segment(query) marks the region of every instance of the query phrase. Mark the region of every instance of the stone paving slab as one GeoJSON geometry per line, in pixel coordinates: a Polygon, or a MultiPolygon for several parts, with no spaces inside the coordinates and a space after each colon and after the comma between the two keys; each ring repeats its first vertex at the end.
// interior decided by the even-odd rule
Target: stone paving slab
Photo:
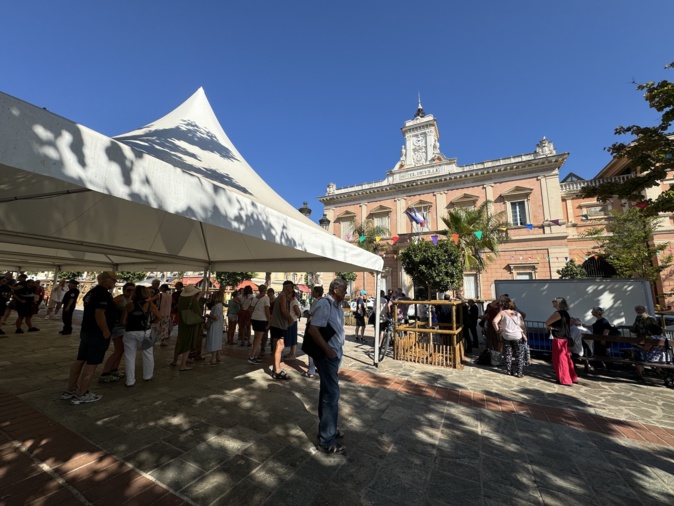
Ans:
{"type": "MultiPolygon", "coordinates": [[[[377,369],[371,365],[372,347],[348,341],[343,367],[341,427],[346,433],[347,457],[328,456],[315,451],[317,382],[298,375],[307,366],[302,359],[285,365],[293,380],[275,383],[269,376],[270,362],[251,367],[245,360],[249,348],[227,346],[223,364],[182,373],[168,366],[173,349],[157,347],[155,381],[126,388],[122,384],[94,385],[91,389],[104,396],[101,402],[76,407],[58,399],[77,348],[78,338],[57,336],[58,325],[48,321],[39,332],[0,339],[0,387],[8,394],[7,406],[0,400],[0,435],[27,446],[39,440],[40,459],[65,476],[79,469],[87,470],[68,477],[66,484],[79,484],[86,501],[116,504],[152,504],[156,490],[164,490],[159,503],[218,504],[545,504],[669,504],[674,502],[674,451],[671,442],[673,391],[637,384],[627,377],[581,377],[581,386],[570,388],[554,385],[550,365],[537,361],[520,381],[494,369],[468,366],[461,372],[387,360],[377,369]],[[78,438],[77,444],[62,444],[67,432],[78,438]],[[22,423],[10,428],[6,424],[8,413],[22,423]]],[[[8,448],[0,447],[0,478],[19,483],[29,478],[39,482],[40,466],[19,465],[8,448]]],[[[37,502],[46,505],[65,490],[55,484],[37,502]]]]}

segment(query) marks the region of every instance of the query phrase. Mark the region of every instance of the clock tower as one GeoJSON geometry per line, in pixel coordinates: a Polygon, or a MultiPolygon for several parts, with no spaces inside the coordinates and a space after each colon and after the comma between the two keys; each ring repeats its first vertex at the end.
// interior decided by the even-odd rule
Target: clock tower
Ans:
{"type": "Polygon", "coordinates": [[[441,156],[439,149],[439,133],[436,119],[430,114],[426,114],[423,109],[419,97],[418,107],[413,119],[406,121],[402,131],[405,141],[401,155],[400,167],[411,168],[426,165],[434,162],[437,158],[441,156]]]}

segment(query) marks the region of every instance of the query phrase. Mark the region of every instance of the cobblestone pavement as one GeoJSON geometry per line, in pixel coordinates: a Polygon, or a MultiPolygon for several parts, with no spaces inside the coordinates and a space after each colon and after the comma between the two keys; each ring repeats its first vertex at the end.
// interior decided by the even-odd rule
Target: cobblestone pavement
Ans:
{"type": "Polygon", "coordinates": [[[15,335],[10,324],[3,327],[8,337],[0,340],[0,504],[222,504],[315,505],[566,504],[673,504],[674,496],[674,389],[638,384],[625,375],[582,377],[579,387],[556,386],[549,363],[535,360],[523,379],[511,378],[495,368],[468,365],[461,371],[386,360],[378,368],[372,367],[372,347],[348,340],[344,357],[340,422],[348,452],[346,457],[316,453],[318,379],[301,378],[305,356],[284,366],[293,379],[284,383],[270,379],[270,359],[254,367],[245,361],[249,348],[226,345],[222,364],[211,368],[199,362],[193,371],[180,372],[169,366],[173,347],[155,349],[155,378],[149,383],[140,381],[131,389],[121,383],[91,386],[103,399],[95,404],[75,406],[58,399],[77,349],[77,336],[58,336],[59,323],[36,318],[40,333],[15,335]]]}

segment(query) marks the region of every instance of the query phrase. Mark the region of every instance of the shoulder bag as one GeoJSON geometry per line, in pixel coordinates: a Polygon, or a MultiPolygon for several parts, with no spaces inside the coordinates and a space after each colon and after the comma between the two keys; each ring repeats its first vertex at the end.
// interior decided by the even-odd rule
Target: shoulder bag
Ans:
{"type": "MultiPolygon", "coordinates": [[[[302,351],[315,360],[320,360],[325,358],[325,352],[315,341],[309,330],[312,325],[308,323],[304,334],[302,346],[302,351]]],[[[325,327],[316,327],[327,344],[330,340],[336,333],[336,331],[328,322],[325,327]]],[[[332,307],[330,307],[330,312],[332,312],[332,307]]]]}
{"type": "Polygon", "coordinates": [[[198,325],[204,322],[204,318],[193,310],[191,309],[182,310],[180,314],[181,322],[188,326],[198,325]]]}

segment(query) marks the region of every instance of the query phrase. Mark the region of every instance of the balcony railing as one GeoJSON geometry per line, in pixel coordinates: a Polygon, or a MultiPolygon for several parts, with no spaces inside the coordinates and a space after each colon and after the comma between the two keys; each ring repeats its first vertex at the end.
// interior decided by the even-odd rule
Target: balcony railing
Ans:
{"type": "Polygon", "coordinates": [[[604,183],[611,182],[621,183],[633,177],[633,174],[626,174],[628,175],[613,176],[613,177],[597,179],[578,181],[571,182],[565,183],[561,183],[560,186],[561,191],[566,192],[578,191],[586,186],[597,186],[604,183]]]}

